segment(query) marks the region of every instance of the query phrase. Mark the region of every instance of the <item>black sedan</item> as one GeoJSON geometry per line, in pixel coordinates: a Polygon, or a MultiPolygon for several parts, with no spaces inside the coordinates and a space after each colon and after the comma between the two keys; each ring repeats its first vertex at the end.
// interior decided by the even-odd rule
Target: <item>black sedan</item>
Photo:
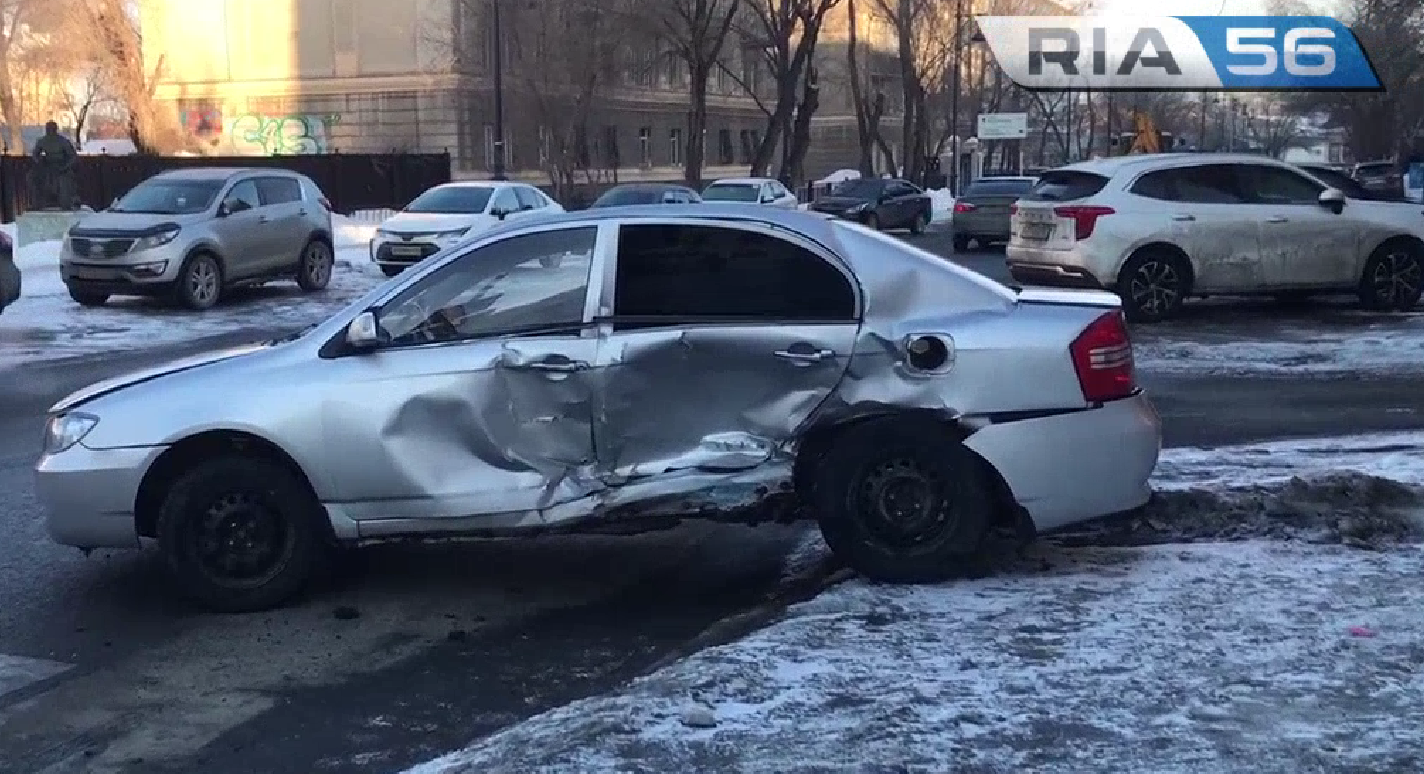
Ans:
{"type": "Polygon", "coordinates": [[[882,229],[907,228],[916,234],[922,233],[931,221],[932,211],[932,199],[925,191],[904,180],[863,178],[840,183],[827,195],[818,198],[810,205],[813,211],[859,222],[870,227],[882,229]]]}
{"type": "Polygon", "coordinates": [[[13,244],[8,234],[0,231],[0,311],[18,299],[21,293],[21,277],[20,272],[14,261],[14,253],[13,244]]]}
{"type": "Polygon", "coordinates": [[[634,205],[700,203],[703,198],[694,190],[680,185],[653,183],[651,184],[627,184],[615,186],[607,191],[591,204],[591,208],[634,205]]]}

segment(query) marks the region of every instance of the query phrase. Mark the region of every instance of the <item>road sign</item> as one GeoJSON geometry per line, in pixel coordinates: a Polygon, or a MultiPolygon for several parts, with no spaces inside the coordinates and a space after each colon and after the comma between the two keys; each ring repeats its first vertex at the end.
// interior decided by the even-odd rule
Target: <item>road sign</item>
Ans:
{"type": "Polygon", "coordinates": [[[999,140],[1024,139],[1027,134],[1027,113],[994,113],[992,114],[980,114],[978,118],[977,135],[980,140],[999,140]]]}

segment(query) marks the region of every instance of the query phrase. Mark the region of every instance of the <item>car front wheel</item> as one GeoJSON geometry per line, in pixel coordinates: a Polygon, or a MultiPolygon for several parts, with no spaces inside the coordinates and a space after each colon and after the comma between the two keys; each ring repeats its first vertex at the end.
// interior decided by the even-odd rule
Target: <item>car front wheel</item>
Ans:
{"type": "Polygon", "coordinates": [[[180,270],[175,289],[176,300],[182,305],[193,310],[206,310],[216,305],[221,297],[223,280],[221,266],[213,255],[206,253],[199,253],[190,257],[180,270]]]}
{"type": "Polygon", "coordinates": [[[1375,251],[1367,261],[1360,281],[1359,296],[1363,306],[1375,311],[1409,311],[1416,307],[1424,291],[1424,249],[1416,244],[1399,240],[1385,244],[1375,251]]]}
{"type": "Polygon", "coordinates": [[[925,213],[921,212],[916,214],[910,226],[911,233],[915,235],[919,235],[924,233],[929,223],[929,218],[925,213]]]}
{"type": "Polygon", "coordinates": [[[922,419],[895,418],[870,421],[851,428],[838,438],[816,465],[809,501],[815,507],[824,539],[833,552],[853,569],[871,580],[898,583],[936,582],[971,573],[979,567],[991,522],[992,500],[981,462],[945,428],[922,419]]]}
{"type": "Polygon", "coordinates": [[[259,611],[280,606],[295,597],[312,577],[325,544],[319,526],[320,508],[304,484],[285,467],[263,459],[235,456],[210,459],[193,467],[171,486],[161,506],[158,521],[158,542],[167,564],[181,590],[212,611],[230,613],[259,611]]]}
{"type": "Polygon", "coordinates": [[[297,283],[304,292],[319,292],[328,286],[332,277],[334,265],[334,256],[331,247],[325,242],[319,239],[312,239],[303,250],[297,271],[297,283]]]}

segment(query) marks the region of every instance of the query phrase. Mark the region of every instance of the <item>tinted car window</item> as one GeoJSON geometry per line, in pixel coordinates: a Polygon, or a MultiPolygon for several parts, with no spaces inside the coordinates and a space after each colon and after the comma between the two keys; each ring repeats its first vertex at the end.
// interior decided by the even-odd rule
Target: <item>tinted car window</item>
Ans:
{"type": "Polygon", "coordinates": [[[593,226],[515,236],[469,252],[409,288],[382,307],[380,324],[395,345],[416,345],[502,335],[530,334],[545,331],[562,331],[581,326],[597,229],[593,226]]]}
{"type": "Polygon", "coordinates": [[[896,181],[890,183],[887,187],[887,193],[892,196],[907,196],[919,193],[919,189],[907,183],[896,181]]]}
{"type": "Polygon", "coordinates": [[[1242,165],[1241,176],[1247,191],[1255,201],[1270,204],[1316,204],[1320,194],[1324,189],[1321,185],[1287,169],[1258,165],[1242,165]]]}
{"type": "Polygon", "coordinates": [[[1169,170],[1170,179],[1175,191],[1177,201],[1210,204],[1238,204],[1247,201],[1241,191],[1235,168],[1228,165],[1207,165],[1169,170]]]}
{"type": "Polygon", "coordinates": [[[656,203],[660,201],[662,192],[656,189],[624,188],[613,188],[596,199],[592,206],[597,207],[635,205],[656,203]]]}
{"type": "Polygon", "coordinates": [[[1367,194],[1365,190],[1357,181],[1340,171],[1328,168],[1314,167],[1302,167],[1305,171],[1314,177],[1344,193],[1347,197],[1356,198],[1366,198],[1367,194]]]}
{"type": "Polygon", "coordinates": [[[703,198],[708,201],[759,202],[761,186],[746,184],[713,184],[703,191],[703,198]]]}
{"type": "Polygon", "coordinates": [[[846,275],[813,252],[779,238],[754,232],[708,226],[640,225],[620,229],[614,311],[620,328],[703,320],[830,321],[851,320],[855,317],[855,291],[846,275]]]}
{"type": "Polygon", "coordinates": [[[876,179],[852,179],[836,184],[832,189],[832,195],[865,198],[873,198],[878,197],[885,186],[884,181],[876,179]]]}
{"type": "Polygon", "coordinates": [[[1070,201],[1090,197],[1101,191],[1109,181],[1108,177],[1094,173],[1082,171],[1057,170],[1045,172],[1023,197],[1030,201],[1070,201]]]}
{"type": "Polygon", "coordinates": [[[298,202],[302,199],[301,185],[296,179],[283,177],[264,177],[256,179],[256,185],[263,204],[269,205],[298,202]]]}
{"type": "Polygon", "coordinates": [[[485,187],[463,186],[439,186],[428,190],[415,199],[405,208],[404,212],[434,214],[471,214],[484,213],[493,189],[485,187]]]}
{"type": "Polygon", "coordinates": [[[1160,200],[1169,201],[1175,200],[1176,195],[1172,177],[1175,170],[1161,170],[1144,175],[1135,182],[1130,191],[1137,195],[1160,200]]]}
{"type": "Polygon", "coordinates": [[[991,180],[981,179],[974,182],[965,191],[965,197],[980,196],[1024,196],[1034,185],[1034,181],[1028,180],[991,180]]]}
{"type": "Polygon", "coordinates": [[[546,206],[541,194],[532,188],[521,186],[515,189],[517,198],[521,207],[526,207],[532,209],[537,209],[546,206]]]}
{"type": "Polygon", "coordinates": [[[133,188],[118,201],[109,211],[118,212],[161,214],[190,214],[202,212],[212,205],[224,184],[220,181],[202,181],[150,179],[133,188]]]}
{"type": "Polygon", "coordinates": [[[260,207],[261,202],[255,182],[251,180],[244,180],[234,185],[223,201],[228,204],[229,210],[236,212],[260,207]]]}

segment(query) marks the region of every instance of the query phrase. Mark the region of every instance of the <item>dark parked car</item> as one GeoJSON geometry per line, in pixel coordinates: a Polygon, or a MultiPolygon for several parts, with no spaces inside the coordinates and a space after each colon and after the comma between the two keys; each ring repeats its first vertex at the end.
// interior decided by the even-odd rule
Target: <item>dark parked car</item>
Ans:
{"type": "Polygon", "coordinates": [[[1375,161],[1356,164],[1352,177],[1356,180],[1368,191],[1390,197],[1404,197],[1405,193],[1403,173],[1398,164],[1392,161],[1375,161]]]}
{"type": "Polygon", "coordinates": [[[1411,203],[1404,195],[1402,187],[1396,195],[1382,191],[1370,190],[1359,181],[1342,171],[1333,167],[1317,164],[1300,164],[1296,165],[1321,181],[1339,190],[1351,199],[1403,203],[1411,203]]]}
{"type": "Polygon", "coordinates": [[[21,277],[20,272],[14,261],[14,251],[12,241],[8,234],[0,231],[0,312],[19,298],[21,291],[21,277]]]}
{"type": "Polygon", "coordinates": [[[1025,176],[980,177],[969,185],[962,196],[957,199],[953,209],[952,223],[954,248],[958,251],[968,250],[971,241],[976,241],[980,247],[986,247],[993,242],[1008,242],[1011,237],[1011,206],[1032,188],[1038,178],[1025,176]]]}
{"type": "Polygon", "coordinates": [[[834,187],[829,194],[818,198],[810,205],[813,211],[859,222],[870,227],[882,229],[907,228],[916,234],[922,233],[930,222],[932,214],[932,201],[930,196],[920,188],[904,180],[863,178],[843,182],[834,187]]]}
{"type": "Polygon", "coordinates": [[[613,187],[597,198],[590,206],[594,208],[617,206],[659,204],[685,204],[702,202],[702,197],[694,190],[681,185],[665,184],[626,184],[613,187]]]}

